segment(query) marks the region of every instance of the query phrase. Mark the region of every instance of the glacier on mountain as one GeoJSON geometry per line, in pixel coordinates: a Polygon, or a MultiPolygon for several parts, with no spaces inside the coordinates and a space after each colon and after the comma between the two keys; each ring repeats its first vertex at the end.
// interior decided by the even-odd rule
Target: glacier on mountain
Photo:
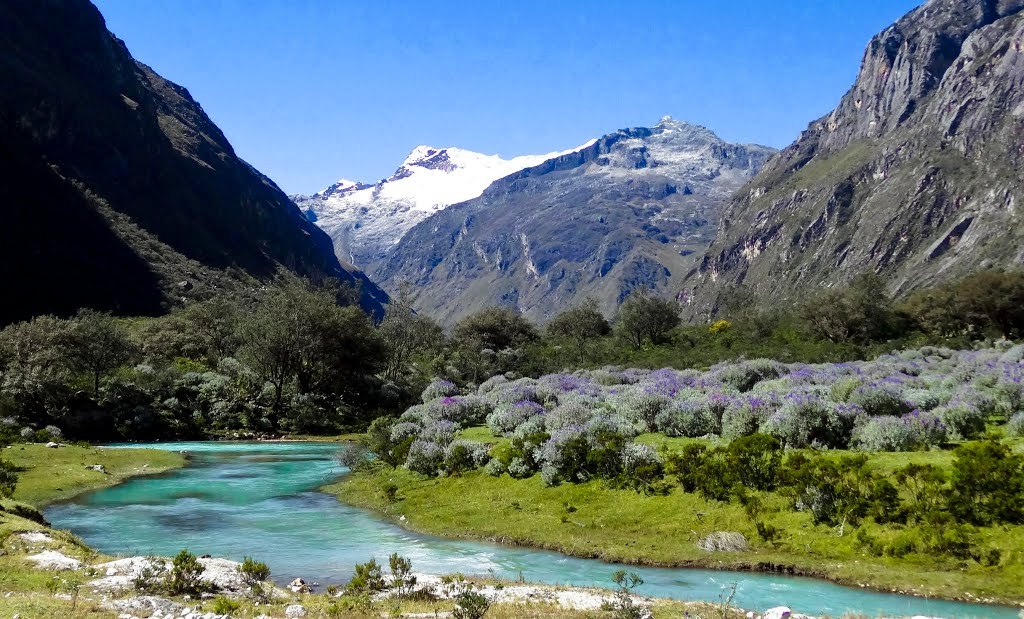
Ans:
{"type": "Polygon", "coordinates": [[[293,196],[296,202],[307,216],[332,237],[338,258],[371,273],[390,248],[399,242],[406,232],[428,216],[449,206],[478,197],[494,181],[553,158],[578,151],[593,144],[595,139],[570,150],[539,155],[528,155],[505,159],[497,155],[487,155],[455,147],[438,148],[422,145],[413,150],[393,175],[374,184],[366,184],[344,179],[311,196],[293,196]]]}

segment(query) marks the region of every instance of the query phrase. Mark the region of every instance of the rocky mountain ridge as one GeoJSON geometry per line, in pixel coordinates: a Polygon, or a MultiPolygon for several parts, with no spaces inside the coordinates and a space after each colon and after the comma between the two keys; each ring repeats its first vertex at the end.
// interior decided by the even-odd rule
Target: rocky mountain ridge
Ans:
{"type": "Polygon", "coordinates": [[[495,180],[563,154],[556,152],[540,155],[525,155],[506,160],[496,155],[486,155],[455,147],[438,148],[422,145],[415,148],[391,176],[374,184],[367,184],[343,179],[312,196],[292,196],[308,217],[331,236],[339,259],[372,272],[390,249],[417,223],[448,206],[477,197],[495,180]]]}
{"type": "Polygon", "coordinates": [[[388,289],[395,290],[407,282],[417,294],[417,308],[448,323],[487,305],[514,306],[540,322],[590,296],[611,316],[624,297],[637,288],[649,288],[670,295],[714,237],[718,207],[759,170],[774,150],[763,146],[727,144],[708,129],[665,117],[655,127],[626,129],[604,136],[579,150],[558,156],[495,181],[478,197],[434,213],[408,231],[371,274],[388,289]]]}
{"type": "Polygon", "coordinates": [[[866,270],[885,276],[893,292],[900,294],[986,268],[1020,267],[1024,262],[1024,226],[1020,212],[1024,190],[1024,3],[1020,0],[930,0],[875,36],[867,46],[856,82],[833,112],[812,123],[799,139],[776,156],[725,206],[717,239],[685,285],[683,296],[693,317],[712,315],[741,284],[765,303],[800,301],[825,287],[844,283],[866,270]]]}

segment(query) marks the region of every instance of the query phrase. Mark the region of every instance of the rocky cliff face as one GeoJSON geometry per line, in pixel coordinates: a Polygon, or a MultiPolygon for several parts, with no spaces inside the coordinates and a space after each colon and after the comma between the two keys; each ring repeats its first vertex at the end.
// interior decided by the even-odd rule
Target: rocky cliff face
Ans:
{"type": "Polygon", "coordinates": [[[1021,213],[1024,183],[1024,0],[931,0],[870,40],[857,81],[832,113],[812,123],[796,142],[778,154],[724,209],[717,239],[684,287],[684,296],[694,317],[712,314],[740,283],[749,287],[763,303],[796,301],[869,270],[883,275],[898,294],[987,267],[1020,266],[1024,260],[1024,224],[1021,213]]]}
{"type": "Polygon", "coordinates": [[[407,281],[417,293],[417,308],[448,323],[483,307],[496,304],[516,307],[539,322],[589,296],[594,297],[610,316],[624,297],[637,288],[651,288],[671,295],[715,235],[718,207],[758,170],[774,151],[764,147],[725,143],[707,129],[666,118],[652,128],[631,128],[608,135],[576,151],[556,157],[493,182],[479,197],[447,208],[418,223],[393,247],[372,274],[381,284],[394,290],[407,281]]]}
{"type": "Polygon", "coordinates": [[[362,286],[364,306],[377,310],[386,296],[360,273],[347,271],[336,260],[329,237],[309,222],[274,183],[237,157],[228,141],[184,88],[166,80],[132,58],[124,44],[107,31],[101,14],[86,0],[8,0],[0,4],[0,22],[4,23],[0,44],[0,211],[7,223],[0,234],[0,261],[5,291],[0,323],[44,312],[69,313],[84,305],[126,313],[156,313],[183,294],[207,294],[217,287],[252,284],[270,278],[281,268],[316,279],[331,277],[362,286]]]}

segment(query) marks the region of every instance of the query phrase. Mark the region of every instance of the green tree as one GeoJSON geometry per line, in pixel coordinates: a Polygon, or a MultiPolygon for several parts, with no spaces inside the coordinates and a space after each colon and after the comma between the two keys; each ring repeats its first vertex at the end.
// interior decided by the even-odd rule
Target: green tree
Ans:
{"type": "Polygon", "coordinates": [[[440,325],[430,317],[415,312],[410,294],[404,286],[387,307],[384,317],[377,328],[387,350],[387,356],[382,377],[386,380],[397,381],[406,374],[413,359],[418,355],[436,353],[441,349],[444,343],[444,334],[440,325]]]}
{"type": "Polygon", "coordinates": [[[125,329],[109,314],[83,308],[72,321],[67,348],[73,364],[80,371],[89,373],[93,380],[94,398],[98,399],[101,378],[127,363],[131,357],[134,347],[125,329]]]}
{"type": "Polygon", "coordinates": [[[586,358],[587,345],[596,339],[607,335],[611,330],[610,325],[598,308],[597,302],[591,298],[587,298],[579,306],[564,311],[554,316],[547,326],[547,332],[550,336],[564,338],[573,342],[577,353],[578,363],[583,364],[586,358]]]}
{"type": "Polygon", "coordinates": [[[384,346],[369,317],[357,307],[337,307],[335,293],[327,289],[313,289],[305,282],[290,282],[277,287],[255,309],[241,327],[242,356],[261,379],[273,387],[273,423],[279,423],[288,390],[293,387],[298,394],[327,398],[358,398],[363,383],[353,378],[375,373],[383,366],[384,346]]]}
{"type": "Polygon", "coordinates": [[[867,343],[891,337],[897,330],[897,317],[890,297],[881,278],[873,273],[864,273],[853,280],[847,288],[830,290],[814,298],[801,306],[799,314],[815,334],[836,343],[848,342],[867,343]]]}
{"type": "Polygon", "coordinates": [[[46,415],[49,410],[61,408],[61,401],[65,395],[70,369],[68,356],[69,322],[52,316],[40,316],[26,322],[12,324],[0,331],[0,371],[3,375],[2,390],[24,415],[38,419],[46,415]]]}
{"type": "Polygon", "coordinates": [[[524,346],[540,339],[536,328],[515,309],[503,307],[490,307],[478,311],[460,320],[453,329],[451,340],[457,354],[457,365],[464,376],[472,382],[478,382],[483,377],[516,369],[524,346]]]}
{"type": "Polygon", "coordinates": [[[949,511],[960,520],[979,525],[987,525],[993,523],[1024,523],[1024,505],[1020,502],[1024,493],[1024,455],[1013,453],[1009,447],[994,440],[986,440],[980,442],[964,444],[957,448],[950,476],[949,511]]]}
{"type": "Polygon", "coordinates": [[[517,310],[505,307],[489,307],[478,311],[460,320],[455,326],[452,333],[452,339],[457,342],[471,342],[477,346],[497,351],[509,348],[515,348],[537,340],[539,336],[534,326],[517,310]]]}
{"type": "Polygon", "coordinates": [[[944,336],[970,335],[977,336],[989,333],[1010,337],[1024,333],[1024,271],[1000,272],[988,270],[970,275],[956,282],[915,293],[903,304],[902,309],[910,315],[924,331],[935,335],[944,336]]]}
{"type": "Polygon", "coordinates": [[[628,296],[620,307],[617,319],[617,325],[623,337],[635,347],[640,348],[648,341],[656,345],[669,342],[671,331],[680,324],[679,307],[676,301],[658,298],[645,289],[639,289],[628,296]]]}

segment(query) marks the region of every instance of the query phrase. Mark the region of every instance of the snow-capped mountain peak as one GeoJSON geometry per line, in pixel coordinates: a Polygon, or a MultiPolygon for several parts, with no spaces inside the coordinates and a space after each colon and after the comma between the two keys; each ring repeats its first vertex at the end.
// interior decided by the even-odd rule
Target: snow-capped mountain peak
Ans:
{"type": "Polygon", "coordinates": [[[571,150],[537,155],[528,155],[505,159],[498,155],[488,155],[454,147],[439,148],[423,145],[415,147],[392,175],[374,184],[366,184],[343,179],[310,197],[300,197],[296,200],[309,217],[333,237],[339,258],[367,269],[417,223],[433,213],[452,205],[478,197],[494,181],[552,158],[580,150],[592,144],[593,140],[571,150]]]}

